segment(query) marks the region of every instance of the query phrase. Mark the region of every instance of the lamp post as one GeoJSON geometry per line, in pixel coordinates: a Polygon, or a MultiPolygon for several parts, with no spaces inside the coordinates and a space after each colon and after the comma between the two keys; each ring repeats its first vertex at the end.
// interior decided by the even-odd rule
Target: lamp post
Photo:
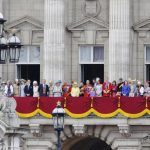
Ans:
{"type": "Polygon", "coordinates": [[[23,45],[21,45],[21,42],[19,38],[14,34],[10,37],[9,37],[8,41],[4,36],[4,24],[6,21],[3,17],[3,16],[0,12],[0,64],[5,64],[7,61],[8,59],[10,63],[15,63],[19,61],[20,54],[20,50],[23,45]]]}
{"type": "Polygon", "coordinates": [[[61,150],[61,146],[60,135],[62,130],[63,132],[64,126],[64,121],[65,115],[65,111],[61,106],[61,102],[57,102],[57,104],[56,108],[54,108],[53,112],[52,110],[53,122],[54,128],[57,132],[57,150],[61,150]]]}

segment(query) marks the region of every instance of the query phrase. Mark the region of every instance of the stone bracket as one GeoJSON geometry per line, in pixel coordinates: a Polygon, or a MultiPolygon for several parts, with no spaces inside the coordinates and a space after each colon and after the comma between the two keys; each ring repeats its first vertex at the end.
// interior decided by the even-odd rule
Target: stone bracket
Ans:
{"type": "Polygon", "coordinates": [[[85,133],[85,125],[73,125],[73,130],[75,135],[84,135],[85,133]]]}
{"type": "Polygon", "coordinates": [[[38,137],[42,136],[42,129],[40,125],[41,124],[29,124],[30,130],[30,132],[34,135],[32,136],[38,137]]]}
{"type": "Polygon", "coordinates": [[[127,124],[120,124],[118,125],[119,129],[119,133],[120,132],[122,136],[126,137],[130,137],[131,135],[130,130],[130,126],[127,124]]]}

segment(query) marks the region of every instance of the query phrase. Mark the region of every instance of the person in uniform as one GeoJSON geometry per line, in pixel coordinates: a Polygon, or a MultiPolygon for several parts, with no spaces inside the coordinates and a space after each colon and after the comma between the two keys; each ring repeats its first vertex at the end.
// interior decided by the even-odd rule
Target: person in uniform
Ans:
{"type": "Polygon", "coordinates": [[[71,91],[71,86],[66,82],[65,81],[62,87],[63,94],[63,98],[64,97],[70,96],[69,95],[71,91]]]}
{"type": "Polygon", "coordinates": [[[110,82],[109,82],[107,78],[106,80],[103,84],[103,88],[102,86],[103,92],[103,96],[106,97],[110,97],[111,96],[111,92],[112,86],[110,82]]]}

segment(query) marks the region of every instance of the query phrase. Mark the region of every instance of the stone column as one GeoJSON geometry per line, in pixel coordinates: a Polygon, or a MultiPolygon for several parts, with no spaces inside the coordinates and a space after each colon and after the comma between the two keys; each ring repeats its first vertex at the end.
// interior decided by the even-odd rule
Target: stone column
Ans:
{"type": "Polygon", "coordinates": [[[128,79],[129,77],[129,59],[130,41],[130,0],[110,0],[110,5],[109,22],[110,26],[109,31],[109,77],[110,81],[117,80],[121,77],[124,79],[128,79]]]}
{"type": "Polygon", "coordinates": [[[21,136],[19,134],[15,134],[11,136],[10,139],[10,150],[21,150],[21,144],[20,146],[21,142],[21,136]]]}
{"type": "Polygon", "coordinates": [[[3,0],[0,0],[0,12],[3,13],[3,0]]]}
{"type": "Polygon", "coordinates": [[[44,9],[44,43],[43,62],[43,78],[47,79],[48,81],[51,80],[55,81],[61,79],[59,80],[63,80],[64,78],[64,34],[65,30],[64,23],[64,0],[45,0],[44,9]]]}

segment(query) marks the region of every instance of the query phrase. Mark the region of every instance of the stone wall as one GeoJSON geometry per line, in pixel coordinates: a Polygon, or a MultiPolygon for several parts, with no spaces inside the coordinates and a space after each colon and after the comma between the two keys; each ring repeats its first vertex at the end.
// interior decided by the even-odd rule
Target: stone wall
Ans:
{"type": "MultiPolygon", "coordinates": [[[[105,77],[109,75],[110,77],[112,71],[110,68],[111,62],[109,56],[110,45],[109,41],[110,37],[110,6],[110,0],[64,0],[64,5],[65,9],[64,14],[64,57],[65,55],[64,64],[64,68],[63,79],[69,81],[74,80],[81,81],[81,67],[79,64],[79,45],[83,44],[90,45],[104,45],[104,73],[105,77]],[[85,19],[89,18],[89,20],[85,19]]],[[[43,43],[44,35],[43,37],[44,23],[44,11],[46,11],[43,0],[33,0],[29,1],[25,0],[20,1],[16,0],[3,0],[3,5],[1,5],[1,10],[7,20],[6,27],[9,33],[10,33],[13,28],[17,28],[17,35],[21,38],[24,45],[39,45],[41,49],[41,75],[41,80],[43,77],[43,65],[44,67],[43,58],[44,47],[43,43]]],[[[149,31],[144,28],[149,28],[149,24],[150,12],[149,7],[150,3],[149,0],[130,0],[129,17],[130,36],[129,51],[129,74],[123,78],[129,77],[138,79],[142,81],[146,79],[145,56],[145,45],[150,44],[149,31]]],[[[17,70],[16,65],[12,64],[7,65],[3,65],[2,76],[3,80],[9,79],[13,79],[17,77],[17,70]]],[[[121,36],[121,33],[117,34],[121,36]]],[[[121,1],[124,3],[124,0],[121,1]]]]}

